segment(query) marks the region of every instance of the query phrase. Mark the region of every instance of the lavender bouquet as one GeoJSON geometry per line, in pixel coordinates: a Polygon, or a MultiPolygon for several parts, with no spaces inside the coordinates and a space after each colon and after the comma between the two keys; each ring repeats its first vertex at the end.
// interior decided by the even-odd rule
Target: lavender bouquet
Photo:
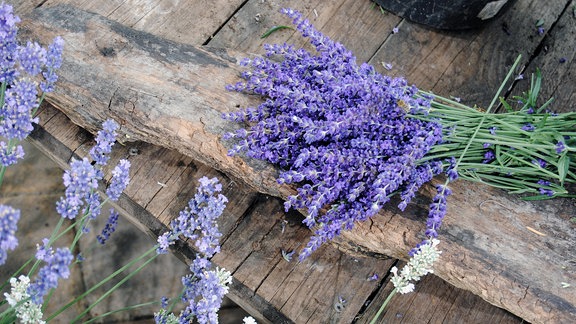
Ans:
{"type": "MultiPolygon", "coordinates": [[[[547,110],[549,102],[538,108],[537,99],[540,86],[540,75],[533,76],[531,89],[518,99],[522,106],[516,111],[502,99],[501,104],[507,111],[500,114],[493,113],[503,86],[485,111],[421,91],[402,78],[393,78],[379,74],[373,67],[365,63],[358,65],[353,54],[342,45],[333,41],[318,31],[297,11],[284,8],[283,13],[292,19],[295,27],[314,46],[315,52],[287,44],[265,45],[265,56],[242,60],[241,64],[248,68],[240,76],[245,80],[228,86],[228,90],[262,96],[263,103],[227,114],[223,117],[243,124],[238,130],[224,135],[224,139],[235,139],[235,144],[229,151],[230,156],[241,152],[250,157],[264,160],[279,166],[278,184],[295,184],[297,193],[287,198],[285,209],[297,208],[306,215],[304,222],[315,233],[300,253],[300,261],[308,256],[322,244],[354,226],[355,222],[373,217],[395,194],[400,196],[399,209],[404,210],[421,186],[437,175],[445,174],[446,182],[436,187],[437,191],[430,206],[425,239],[409,252],[412,257],[436,247],[438,232],[447,209],[447,197],[452,193],[447,185],[458,178],[485,183],[533,199],[574,196],[567,188],[568,184],[576,182],[575,166],[576,138],[576,112],[556,114],[547,110]]],[[[404,291],[411,287],[405,282],[404,291]]],[[[513,67],[507,78],[513,75],[513,67]]]]}

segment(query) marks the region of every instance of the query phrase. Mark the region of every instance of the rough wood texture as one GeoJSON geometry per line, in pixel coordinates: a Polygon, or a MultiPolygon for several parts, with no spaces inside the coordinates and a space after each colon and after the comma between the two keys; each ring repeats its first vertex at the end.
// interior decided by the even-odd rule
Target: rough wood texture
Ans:
{"type": "MultiPolygon", "coordinates": [[[[46,42],[55,35],[63,35],[68,43],[59,91],[48,99],[81,126],[94,132],[103,118],[110,116],[122,120],[126,141],[141,140],[172,148],[246,182],[261,192],[283,197],[291,192],[290,187],[278,187],[273,178],[275,171],[268,166],[252,161],[228,158],[219,137],[224,130],[233,127],[219,119],[220,112],[249,104],[252,99],[222,91],[222,87],[236,79],[235,54],[229,50],[209,50],[173,42],[127,28],[120,24],[66,7],[53,7],[36,11],[33,22],[28,22],[25,30],[46,42]]],[[[470,290],[492,303],[510,310],[532,322],[566,322],[576,316],[574,289],[561,289],[561,282],[575,282],[574,264],[570,261],[575,259],[573,227],[568,220],[574,213],[573,201],[559,200],[552,203],[526,203],[497,191],[480,186],[458,183],[453,186],[451,209],[444,226],[443,260],[435,268],[438,275],[457,286],[470,290]],[[527,228],[535,228],[547,236],[538,236],[527,228]]],[[[467,94],[468,98],[486,100],[485,93],[492,93],[483,84],[496,84],[505,72],[504,62],[511,62],[518,51],[534,53],[539,41],[522,43],[520,47],[503,56],[478,76],[482,61],[486,63],[494,50],[490,41],[502,27],[495,23],[484,31],[473,34],[441,34],[403,23],[399,27],[406,32],[407,43],[421,46],[406,53],[424,56],[405,66],[424,66],[443,63],[437,73],[429,73],[421,82],[444,94],[456,94],[440,80],[448,80],[467,94]],[[444,62],[440,53],[458,53],[444,62]],[[469,67],[461,78],[454,77],[461,74],[460,65],[469,67]],[[475,90],[487,91],[478,95],[475,90]]],[[[344,236],[340,243],[350,247],[405,258],[407,250],[420,240],[428,201],[424,194],[403,214],[390,209],[344,236]]],[[[514,6],[510,14],[524,29],[530,13],[537,1],[528,1],[514,6]]],[[[400,50],[394,50],[403,40],[395,34],[383,42],[381,52],[390,51],[392,58],[411,58],[410,54],[398,57],[400,50]]],[[[569,3],[565,1],[552,1],[544,13],[553,17],[560,15],[569,3]]],[[[146,189],[134,191],[148,197],[156,194],[146,189]]],[[[330,13],[340,12],[338,6],[321,8],[330,13]]],[[[412,81],[420,73],[407,72],[412,81]]],[[[360,44],[345,44],[355,50],[360,44]]],[[[315,15],[313,10],[309,8],[309,15],[315,15]]]]}

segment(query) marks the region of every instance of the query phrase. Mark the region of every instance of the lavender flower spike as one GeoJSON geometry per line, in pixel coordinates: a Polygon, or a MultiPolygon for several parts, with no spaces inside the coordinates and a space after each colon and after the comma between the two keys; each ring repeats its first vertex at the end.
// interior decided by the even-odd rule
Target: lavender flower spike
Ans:
{"type": "Polygon", "coordinates": [[[28,136],[33,129],[32,123],[37,123],[38,119],[32,117],[32,111],[39,106],[37,98],[38,93],[35,82],[25,79],[14,81],[9,89],[6,90],[4,106],[0,109],[0,135],[10,139],[15,139],[22,140],[28,136]]]}
{"type": "Polygon", "coordinates": [[[439,240],[433,238],[431,241],[421,246],[417,253],[415,254],[403,268],[399,275],[397,267],[393,267],[391,271],[393,275],[391,281],[394,285],[397,291],[402,294],[408,293],[414,291],[414,285],[411,281],[418,281],[422,276],[433,272],[432,266],[439,257],[442,251],[438,251],[437,246],[439,244],[439,240]]]}
{"type": "Polygon", "coordinates": [[[118,222],[119,215],[117,211],[113,209],[110,209],[110,215],[106,224],[101,233],[101,234],[97,235],[97,239],[100,244],[104,245],[111,235],[116,229],[118,222]]]}
{"type": "Polygon", "coordinates": [[[43,304],[43,298],[52,288],[56,288],[58,285],[58,280],[61,278],[67,279],[70,275],[69,266],[74,257],[68,248],[59,248],[54,252],[51,247],[46,247],[47,240],[44,240],[44,246],[39,247],[36,258],[45,262],[47,264],[39,270],[36,280],[31,284],[27,291],[34,303],[39,304],[43,304]]]}
{"type": "Polygon", "coordinates": [[[54,85],[58,78],[55,71],[61,67],[62,61],[62,56],[64,40],[59,36],[54,39],[53,43],[49,45],[47,54],[46,55],[46,70],[42,73],[46,81],[40,83],[40,89],[44,92],[50,92],[54,91],[54,85]]]}
{"type": "Polygon", "coordinates": [[[130,178],[129,175],[130,163],[128,160],[122,159],[114,169],[112,172],[112,178],[109,186],[106,191],[106,194],[111,201],[117,201],[121,193],[122,193],[129,183],[130,178]]]}
{"type": "Polygon", "coordinates": [[[114,120],[108,119],[102,123],[102,130],[99,131],[96,138],[96,144],[90,151],[90,155],[97,165],[105,165],[109,159],[109,155],[111,151],[116,138],[116,130],[120,127],[114,120]]]}
{"type": "Polygon", "coordinates": [[[85,202],[90,198],[91,191],[95,190],[98,186],[98,182],[101,178],[98,176],[97,171],[87,158],[80,160],[73,159],[70,165],[70,170],[65,171],[63,178],[66,189],[65,192],[65,197],[62,197],[57,203],[57,211],[63,218],[74,219],[81,212],[85,202]]]}
{"type": "Polygon", "coordinates": [[[46,50],[37,43],[28,41],[26,46],[20,47],[19,54],[19,60],[21,67],[25,70],[28,75],[32,77],[40,73],[42,69],[46,62],[46,50]]]}
{"type": "Polygon", "coordinates": [[[21,145],[19,145],[12,147],[3,141],[0,141],[0,164],[5,167],[16,164],[18,160],[23,158],[25,153],[21,145]]]}
{"type": "Polygon", "coordinates": [[[17,57],[16,53],[18,48],[16,37],[18,29],[19,28],[15,25],[20,22],[20,18],[14,15],[12,6],[2,3],[0,6],[0,83],[11,83],[17,75],[15,67],[17,57]]]}
{"type": "Polygon", "coordinates": [[[5,264],[7,257],[7,250],[14,250],[18,244],[18,240],[15,235],[17,228],[17,223],[20,217],[20,211],[9,206],[4,205],[0,205],[0,265],[5,264]]]}
{"type": "Polygon", "coordinates": [[[30,280],[27,276],[21,275],[18,279],[14,278],[10,278],[11,289],[10,294],[6,293],[4,295],[9,305],[13,307],[16,313],[16,317],[20,320],[20,323],[26,323],[43,324],[46,322],[42,320],[43,315],[41,306],[34,303],[29,300],[30,297],[27,291],[30,285],[30,280]]]}
{"type": "MultiPolygon", "coordinates": [[[[208,259],[220,250],[219,239],[221,235],[216,222],[226,206],[227,198],[221,194],[222,187],[216,178],[203,177],[199,179],[200,185],[194,198],[189,201],[188,205],[171,224],[172,230],[166,232],[158,238],[157,253],[162,254],[166,253],[169,246],[175,243],[181,236],[194,241],[199,253],[198,253],[190,266],[191,274],[183,277],[182,282],[185,288],[182,300],[188,303],[187,307],[179,316],[179,323],[189,323],[195,316],[199,323],[218,323],[217,311],[220,307],[223,297],[228,291],[227,285],[232,281],[230,272],[221,269],[209,270],[211,263],[208,259]]],[[[173,323],[176,319],[174,315],[163,309],[154,315],[156,323],[173,323]]]]}

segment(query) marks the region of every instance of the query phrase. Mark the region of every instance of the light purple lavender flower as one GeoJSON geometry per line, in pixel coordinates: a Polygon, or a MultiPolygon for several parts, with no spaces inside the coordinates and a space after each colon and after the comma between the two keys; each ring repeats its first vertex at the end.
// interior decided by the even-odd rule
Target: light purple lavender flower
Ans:
{"type": "Polygon", "coordinates": [[[97,133],[96,142],[95,146],[90,150],[90,154],[91,158],[95,161],[97,165],[104,165],[108,162],[110,153],[116,137],[116,131],[119,126],[114,120],[108,119],[102,123],[102,129],[97,133]]]}
{"type": "Polygon", "coordinates": [[[7,250],[13,250],[17,247],[18,243],[18,239],[15,235],[17,228],[17,224],[20,218],[20,211],[9,206],[4,205],[0,205],[0,265],[5,264],[7,257],[7,250]]]}
{"type": "Polygon", "coordinates": [[[2,3],[0,6],[0,83],[11,83],[18,74],[17,70],[15,68],[17,57],[17,53],[18,47],[16,38],[18,29],[17,25],[20,21],[19,17],[14,15],[12,6],[2,3]]]}
{"type": "Polygon", "coordinates": [[[32,123],[37,123],[38,119],[32,117],[32,111],[39,106],[37,98],[38,93],[35,83],[29,80],[23,79],[21,80],[16,80],[5,93],[5,101],[4,105],[0,111],[0,135],[10,139],[15,139],[22,140],[28,136],[33,129],[32,123]]]}
{"type": "Polygon", "coordinates": [[[100,244],[104,245],[111,235],[116,229],[117,228],[119,215],[117,211],[112,208],[110,210],[110,215],[106,224],[101,233],[101,234],[97,235],[97,239],[100,244]]]}
{"type": "Polygon", "coordinates": [[[66,279],[69,277],[70,273],[69,267],[74,258],[74,257],[68,248],[59,248],[55,251],[50,247],[46,247],[47,240],[44,240],[44,245],[38,249],[36,256],[38,260],[44,261],[47,264],[39,270],[36,280],[31,284],[27,291],[30,296],[32,301],[36,304],[43,304],[43,298],[52,288],[56,288],[58,285],[58,280],[61,278],[66,279]]]}
{"type": "Polygon", "coordinates": [[[54,85],[58,78],[58,77],[55,71],[61,67],[62,61],[62,56],[64,40],[59,36],[54,39],[54,41],[49,45],[46,57],[46,69],[43,73],[44,79],[46,80],[40,83],[40,89],[46,93],[54,91],[54,85]]]}
{"type": "Polygon", "coordinates": [[[190,200],[186,209],[180,212],[179,216],[172,224],[173,231],[193,240],[200,253],[204,254],[208,257],[211,257],[220,250],[218,239],[221,237],[217,224],[217,220],[220,216],[225,208],[228,200],[225,196],[219,193],[223,188],[216,178],[208,179],[207,177],[203,177],[199,180],[200,184],[194,198],[190,200]]]}
{"type": "Polygon", "coordinates": [[[98,188],[98,182],[101,178],[98,175],[96,170],[87,158],[83,158],[82,160],[73,159],[70,164],[70,170],[66,170],[63,177],[63,182],[66,188],[64,197],[61,197],[57,204],[57,211],[63,218],[74,219],[81,212],[86,200],[89,198],[90,193],[98,188]]]}
{"type": "Polygon", "coordinates": [[[26,45],[19,48],[19,62],[21,66],[26,72],[31,77],[35,76],[41,72],[43,67],[46,63],[46,50],[37,43],[28,41],[26,45]]]}
{"type": "Polygon", "coordinates": [[[106,191],[106,194],[111,201],[117,201],[120,195],[125,189],[129,183],[130,177],[129,178],[130,162],[122,158],[112,172],[112,178],[109,186],[106,191]]]}
{"type": "Polygon", "coordinates": [[[191,316],[195,316],[199,323],[218,323],[218,317],[217,313],[220,308],[223,298],[228,292],[228,285],[232,279],[231,274],[223,269],[216,268],[215,270],[205,271],[201,272],[197,277],[190,275],[183,277],[182,280],[184,287],[184,293],[182,297],[183,301],[190,303],[180,316],[180,320],[189,320],[191,316]]]}
{"type": "MultiPolygon", "coordinates": [[[[171,224],[172,229],[164,233],[158,238],[157,253],[162,254],[166,253],[169,246],[182,237],[193,240],[199,252],[190,265],[191,274],[183,277],[184,293],[182,299],[188,305],[179,317],[181,323],[188,322],[194,317],[201,323],[217,323],[217,312],[220,307],[223,297],[228,291],[227,285],[231,280],[230,273],[222,269],[210,270],[211,263],[208,259],[220,250],[219,239],[221,235],[216,222],[226,206],[227,198],[221,194],[222,187],[216,178],[201,177],[195,196],[189,201],[188,205],[171,224]]],[[[164,311],[155,314],[156,323],[165,323],[170,318],[174,320],[174,316],[164,311]]]]}
{"type": "Polygon", "coordinates": [[[25,153],[21,145],[19,145],[12,147],[4,142],[5,141],[0,141],[0,164],[5,167],[15,164],[19,161],[18,160],[23,158],[25,153]]]}

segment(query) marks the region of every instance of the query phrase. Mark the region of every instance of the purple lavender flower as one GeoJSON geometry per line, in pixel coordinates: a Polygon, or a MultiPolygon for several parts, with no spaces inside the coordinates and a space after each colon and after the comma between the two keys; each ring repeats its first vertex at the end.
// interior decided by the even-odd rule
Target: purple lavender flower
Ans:
{"type": "Polygon", "coordinates": [[[541,186],[541,187],[538,188],[539,193],[543,195],[550,196],[550,197],[554,195],[554,191],[550,189],[551,184],[550,181],[544,180],[543,181],[542,179],[537,181],[537,184],[541,186]]]}
{"type": "Polygon", "coordinates": [[[90,151],[90,155],[97,165],[104,165],[108,162],[110,153],[116,137],[116,131],[119,126],[115,121],[109,119],[104,121],[102,125],[102,130],[98,131],[96,139],[96,144],[90,151]]]}
{"type": "Polygon", "coordinates": [[[559,154],[560,154],[565,151],[566,147],[564,142],[562,141],[558,141],[555,147],[556,153],[559,154]]]}
{"type": "Polygon", "coordinates": [[[433,238],[437,238],[438,234],[437,231],[441,226],[443,219],[446,214],[447,208],[447,197],[451,195],[452,191],[445,185],[436,185],[437,195],[433,198],[433,202],[430,204],[430,208],[428,218],[426,225],[427,228],[425,234],[428,238],[424,240],[409,252],[409,256],[414,256],[419,250],[422,246],[429,243],[429,239],[433,238]]]}
{"type": "Polygon", "coordinates": [[[25,79],[15,81],[5,93],[5,101],[4,105],[0,111],[0,135],[10,139],[24,140],[33,129],[32,123],[37,123],[38,119],[32,117],[32,111],[38,107],[37,97],[38,93],[35,84],[31,81],[25,79]]]}
{"type": "Polygon", "coordinates": [[[59,248],[53,251],[51,247],[46,246],[48,240],[44,240],[44,245],[40,247],[36,256],[38,260],[44,261],[47,264],[39,270],[36,280],[31,284],[27,291],[30,296],[32,301],[36,304],[43,304],[43,298],[52,288],[56,288],[58,285],[58,280],[61,278],[67,279],[70,275],[69,266],[74,257],[68,248],[59,248]]]}
{"type": "Polygon", "coordinates": [[[159,254],[165,253],[169,245],[173,244],[179,235],[195,241],[195,244],[201,254],[207,257],[211,257],[220,250],[219,241],[221,234],[218,229],[217,220],[222,213],[227,203],[227,198],[223,195],[218,193],[223,189],[221,185],[216,178],[208,179],[207,177],[203,177],[199,180],[200,184],[194,198],[190,200],[187,207],[179,213],[179,217],[171,222],[172,230],[160,236],[158,240],[159,246],[157,250],[159,254]]]}
{"type": "Polygon", "coordinates": [[[2,3],[0,6],[0,83],[11,83],[18,74],[15,68],[18,47],[16,38],[18,27],[15,25],[20,22],[20,18],[14,15],[12,6],[2,3]]]}
{"type": "Polygon", "coordinates": [[[42,67],[46,64],[46,50],[37,43],[28,41],[26,45],[19,48],[19,62],[22,68],[32,77],[38,74],[42,71],[42,67]]]}
{"type": "Polygon", "coordinates": [[[167,254],[169,246],[174,244],[178,238],[178,236],[173,234],[171,231],[168,231],[159,236],[157,240],[158,246],[156,250],[157,255],[158,254],[167,254]]]}
{"type": "Polygon", "coordinates": [[[542,26],[538,26],[540,27],[537,27],[537,32],[539,36],[544,35],[545,31],[545,30],[542,26]]]}
{"type": "Polygon", "coordinates": [[[525,131],[531,132],[535,130],[535,126],[530,123],[528,123],[524,125],[520,128],[525,131]]]}
{"type": "Polygon", "coordinates": [[[7,250],[14,250],[18,244],[18,240],[15,235],[17,228],[17,223],[20,217],[20,211],[9,206],[4,205],[0,205],[0,265],[5,264],[7,257],[7,250]]]}
{"type": "Polygon", "coordinates": [[[118,224],[118,221],[119,215],[117,211],[113,209],[110,209],[110,215],[106,224],[101,233],[101,234],[97,235],[97,239],[100,244],[104,245],[109,238],[111,234],[115,231],[118,224]]]}
{"type": "Polygon", "coordinates": [[[491,162],[495,157],[494,151],[492,150],[487,150],[484,155],[484,159],[483,159],[482,163],[486,164],[491,162]]]}
{"type": "Polygon", "coordinates": [[[542,168],[546,168],[547,164],[547,162],[539,158],[538,159],[531,162],[536,165],[537,165],[542,168]]]}
{"type": "Polygon", "coordinates": [[[74,219],[81,212],[85,202],[89,197],[90,193],[98,188],[98,180],[100,180],[94,167],[86,157],[81,160],[73,159],[70,164],[70,170],[65,171],[63,178],[63,181],[66,188],[65,191],[65,196],[60,199],[57,203],[57,211],[63,218],[74,219]]]}
{"type": "Polygon", "coordinates": [[[166,308],[167,308],[169,300],[169,298],[165,296],[162,296],[161,299],[161,308],[165,309],[166,308]]]}
{"type": "MultiPolygon", "coordinates": [[[[184,311],[180,314],[179,319],[181,323],[189,323],[195,316],[199,323],[217,323],[217,312],[220,307],[223,297],[228,291],[227,285],[232,280],[229,272],[216,268],[216,270],[209,270],[211,263],[208,259],[220,250],[219,240],[221,236],[216,221],[223,211],[227,201],[226,197],[220,194],[222,187],[216,178],[202,177],[194,198],[189,201],[188,205],[171,224],[172,230],[166,232],[158,238],[157,253],[161,254],[166,253],[169,246],[175,243],[181,236],[195,241],[198,252],[190,267],[191,274],[183,277],[184,292],[182,298],[183,302],[188,303],[184,311]]],[[[163,323],[174,316],[162,311],[154,316],[157,323],[163,323]]]]}
{"type": "Polygon", "coordinates": [[[45,79],[46,80],[40,83],[40,89],[46,93],[54,91],[54,85],[58,78],[58,77],[55,71],[61,67],[62,61],[62,56],[64,41],[59,35],[54,40],[49,46],[46,56],[46,70],[42,73],[45,79]]]}
{"type": "Polygon", "coordinates": [[[130,161],[122,159],[114,169],[112,172],[112,178],[109,186],[106,191],[106,194],[111,201],[117,201],[121,193],[122,193],[129,183],[129,177],[130,161]]]}
{"type": "Polygon", "coordinates": [[[202,271],[197,277],[190,275],[183,277],[182,280],[184,287],[183,301],[190,303],[180,316],[180,320],[186,320],[188,323],[191,316],[195,316],[199,323],[218,323],[218,317],[217,312],[220,308],[223,298],[228,291],[227,283],[228,285],[231,281],[230,273],[219,269],[213,271],[202,271]]]}
{"type": "Polygon", "coordinates": [[[19,145],[12,147],[4,142],[5,141],[0,141],[0,164],[5,167],[15,164],[19,161],[18,160],[23,158],[25,153],[21,145],[19,145]]]}
{"type": "Polygon", "coordinates": [[[563,64],[564,63],[568,60],[567,59],[566,57],[562,57],[559,59],[559,63],[563,64]]]}
{"type": "Polygon", "coordinates": [[[496,133],[497,127],[493,126],[494,127],[490,127],[489,130],[490,134],[492,135],[496,135],[496,133]]]}

